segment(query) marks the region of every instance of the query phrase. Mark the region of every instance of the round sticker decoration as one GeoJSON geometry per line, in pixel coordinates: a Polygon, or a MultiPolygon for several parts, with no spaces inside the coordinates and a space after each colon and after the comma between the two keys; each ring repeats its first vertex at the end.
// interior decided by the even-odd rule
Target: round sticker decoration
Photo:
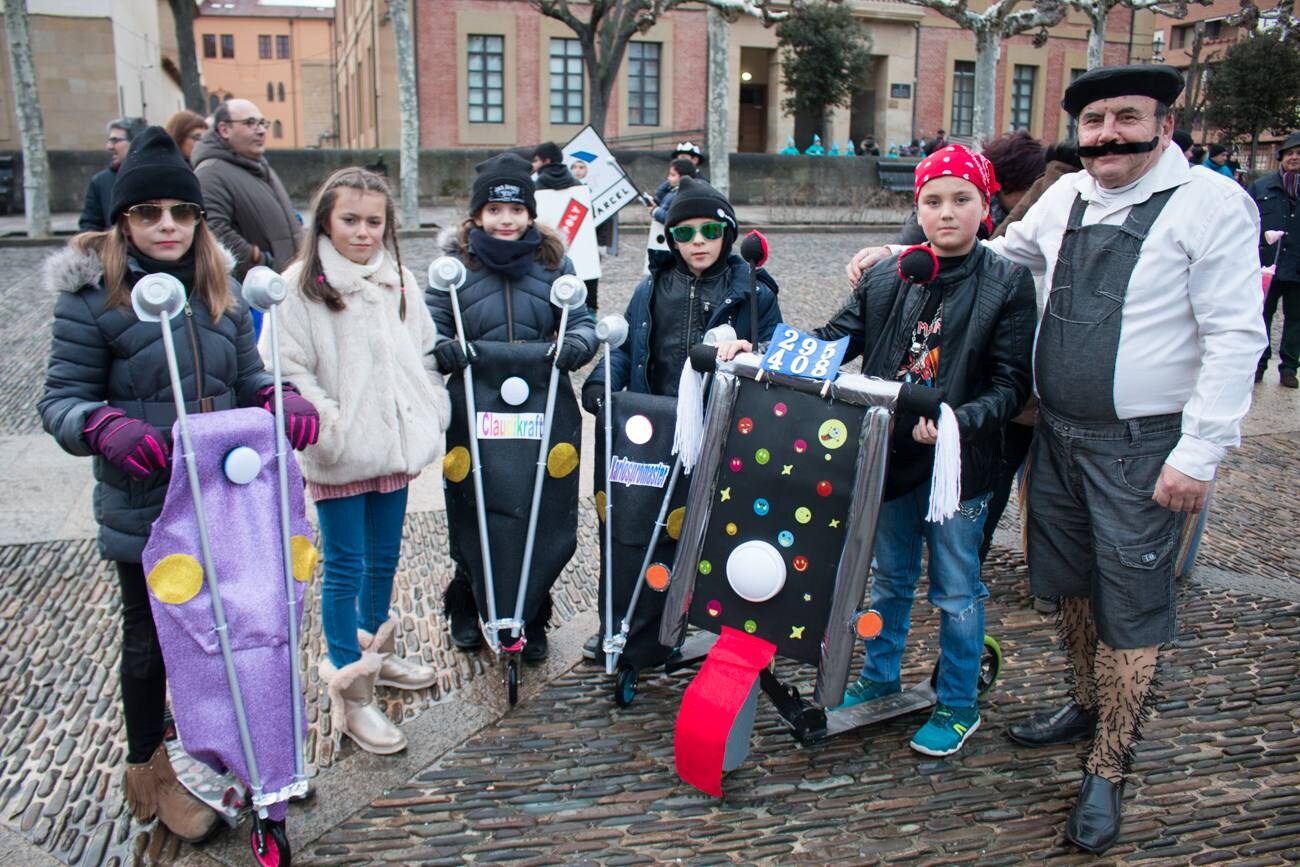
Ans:
{"type": "Polygon", "coordinates": [[[709,616],[714,617],[718,617],[721,613],[722,609],[719,601],[715,599],[716,600],[710,600],[706,605],[706,611],[709,616]]]}
{"type": "Polygon", "coordinates": [[[737,429],[740,434],[746,435],[752,432],[753,428],[753,423],[752,419],[748,417],[743,417],[737,423],[737,429]]]}
{"type": "Polygon", "coordinates": [[[786,415],[788,408],[784,402],[777,402],[773,408],[774,415],[777,417],[782,417],[786,415]]]}
{"type": "Polygon", "coordinates": [[[653,435],[653,424],[647,416],[638,414],[628,419],[625,425],[625,433],[629,441],[638,445],[643,445],[649,441],[653,435]]]}
{"type": "Polygon", "coordinates": [[[823,480],[818,482],[816,489],[817,494],[822,497],[829,497],[833,489],[831,484],[828,480],[823,480]]]}
{"type": "Polygon", "coordinates": [[[821,424],[818,431],[818,439],[822,446],[828,449],[837,449],[843,446],[847,440],[848,434],[846,425],[838,419],[828,419],[821,424]]]}
{"type": "Polygon", "coordinates": [[[519,377],[513,376],[506,379],[501,385],[500,394],[503,401],[512,406],[520,406],[526,402],[530,394],[530,390],[526,381],[519,377]]]}
{"type": "Polygon", "coordinates": [[[783,547],[788,548],[792,546],[794,541],[794,534],[787,530],[783,530],[778,535],[778,543],[783,547]]]}
{"type": "Polygon", "coordinates": [[[766,465],[770,459],[770,453],[768,449],[764,448],[759,448],[755,454],[755,461],[761,465],[766,465]]]}
{"type": "Polygon", "coordinates": [[[807,441],[801,438],[795,440],[793,446],[796,453],[801,454],[806,453],[808,446],[807,441]]]}
{"type": "Polygon", "coordinates": [[[734,522],[730,522],[726,524],[725,529],[727,535],[731,536],[735,536],[739,530],[737,526],[734,522]]]}
{"type": "Polygon", "coordinates": [[[754,620],[750,619],[745,621],[744,625],[744,629],[747,633],[751,634],[755,633],[757,629],[757,625],[754,620]]]}
{"type": "Polygon", "coordinates": [[[801,555],[797,555],[793,559],[792,563],[796,571],[803,572],[808,568],[809,562],[805,556],[801,555]]]}
{"type": "Polygon", "coordinates": [[[760,516],[766,516],[770,510],[770,504],[765,498],[759,498],[754,501],[753,509],[755,513],[760,516]]]}
{"type": "Polygon", "coordinates": [[[798,523],[805,524],[811,522],[812,514],[810,509],[806,507],[800,507],[795,510],[795,518],[798,523]]]}
{"type": "Polygon", "coordinates": [[[731,471],[737,473],[742,471],[744,465],[742,459],[738,457],[732,457],[729,464],[731,471]]]}
{"type": "Polygon", "coordinates": [[[700,574],[707,575],[711,573],[712,569],[711,562],[707,560],[702,560],[699,565],[699,570],[700,574]]]}

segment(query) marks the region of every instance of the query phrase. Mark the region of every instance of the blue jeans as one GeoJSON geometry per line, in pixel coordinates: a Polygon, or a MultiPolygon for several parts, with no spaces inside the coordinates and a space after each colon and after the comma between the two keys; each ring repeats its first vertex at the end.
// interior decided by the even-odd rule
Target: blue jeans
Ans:
{"type": "Polygon", "coordinates": [[[394,577],[399,557],[408,491],[404,488],[387,494],[374,492],[348,497],[323,500],[316,504],[324,551],[324,573],[322,591],[322,624],[331,663],[340,668],[362,658],[357,636],[358,627],[372,633],[388,619],[394,577]]]}
{"type": "Polygon", "coordinates": [[[984,600],[989,594],[981,580],[980,551],[989,493],[961,502],[958,512],[941,524],[924,521],[929,502],[929,484],[923,484],[912,492],[882,504],[875,543],[870,603],[883,617],[883,630],[877,638],[867,642],[863,676],[878,683],[899,680],[915,589],[921,573],[922,540],[929,550],[929,602],[940,609],[940,658],[937,694],[939,703],[966,708],[976,704],[984,634],[984,600]]]}

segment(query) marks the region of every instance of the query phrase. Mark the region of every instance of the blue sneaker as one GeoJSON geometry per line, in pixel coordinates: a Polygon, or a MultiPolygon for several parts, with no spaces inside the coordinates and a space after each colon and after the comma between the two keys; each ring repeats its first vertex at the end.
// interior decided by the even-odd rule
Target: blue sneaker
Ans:
{"type": "Polygon", "coordinates": [[[960,750],[966,741],[978,728],[981,721],[978,706],[958,707],[938,704],[927,722],[916,734],[910,742],[911,749],[926,755],[940,757],[950,755],[960,750]]]}
{"type": "Polygon", "coordinates": [[[847,687],[841,705],[832,710],[846,709],[862,703],[901,692],[901,682],[897,680],[886,682],[876,682],[860,676],[855,682],[847,687]]]}

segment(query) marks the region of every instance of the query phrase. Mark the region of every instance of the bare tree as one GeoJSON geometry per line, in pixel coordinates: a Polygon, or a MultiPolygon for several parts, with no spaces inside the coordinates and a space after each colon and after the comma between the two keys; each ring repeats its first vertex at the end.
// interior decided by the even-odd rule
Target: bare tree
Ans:
{"type": "Polygon", "coordinates": [[[1276,5],[1262,9],[1252,0],[1240,0],[1240,10],[1227,18],[1229,23],[1240,26],[1250,35],[1270,35],[1284,42],[1300,42],[1300,20],[1295,16],[1294,0],[1277,0],[1276,5]]]}
{"type": "Polygon", "coordinates": [[[1205,39],[1205,22],[1199,21],[1192,24],[1191,37],[1191,44],[1188,50],[1189,63],[1185,75],[1186,86],[1183,96],[1183,104],[1176,111],[1178,126],[1190,132],[1201,117],[1205,106],[1205,85],[1206,72],[1216,55],[1212,51],[1208,56],[1203,55],[1205,39]]]}
{"type": "MultiPolygon", "coordinates": [[[[714,186],[724,196],[729,197],[729,127],[728,110],[730,99],[730,87],[723,84],[709,87],[707,111],[707,154],[710,165],[710,177],[714,186]]],[[[708,10],[708,80],[713,83],[724,83],[729,81],[729,19],[723,10],[711,6],[708,10]]]]}
{"type": "Polygon", "coordinates": [[[1047,40],[1046,28],[1061,22],[1066,14],[1066,8],[1062,0],[1034,0],[1032,8],[1015,11],[1021,0],[994,0],[982,14],[969,9],[967,0],[903,0],[910,4],[932,9],[974,34],[977,51],[973,116],[973,132],[976,142],[995,136],[996,92],[996,71],[1001,52],[1001,44],[1005,39],[1036,29],[1035,43],[1040,45],[1047,40]]]}
{"type": "MultiPolygon", "coordinates": [[[[663,15],[684,4],[703,5],[725,11],[731,16],[748,15],[760,19],[766,24],[776,23],[788,15],[787,11],[772,11],[772,0],[591,0],[582,4],[568,0],[531,0],[532,4],[541,14],[564,23],[576,34],[582,50],[589,94],[587,120],[601,135],[605,135],[609,100],[629,42],[634,36],[648,32],[663,15]]],[[[709,88],[727,88],[727,75],[720,80],[709,81],[709,88]]]]}
{"type": "Polygon", "coordinates": [[[29,237],[44,237],[50,234],[50,216],[48,187],[49,169],[37,83],[32,56],[26,0],[5,0],[4,14],[16,113],[22,145],[24,176],[24,201],[27,233],[29,237]]]}
{"type": "Polygon", "coordinates": [[[401,211],[401,224],[408,229],[416,229],[420,227],[419,204],[419,113],[413,38],[408,0],[389,0],[389,11],[396,47],[400,127],[399,160],[401,211]]]}
{"type": "Polygon", "coordinates": [[[207,114],[204,94],[199,71],[194,33],[194,25],[196,5],[195,0],[168,0],[175,26],[182,92],[186,108],[200,114],[207,114]]]}
{"type": "MultiPolygon", "coordinates": [[[[1067,5],[1084,13],[1090,21],[1087,66],[1091,69],[1102,65],[1108,15],[1112,9],[1118,6],[1126,6],[1135,12],[1145,10],[1178,19],[1186,18],[1188,10],[1188,0],[1063,0],[1067,5]]],[[[1214,0],[1192,0],[1198,5],[1211,5],[1214,0]]]]}

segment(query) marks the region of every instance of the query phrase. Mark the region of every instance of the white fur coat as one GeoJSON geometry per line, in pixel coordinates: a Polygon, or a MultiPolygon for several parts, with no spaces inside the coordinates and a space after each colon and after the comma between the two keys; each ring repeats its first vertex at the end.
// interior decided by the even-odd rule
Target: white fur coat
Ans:
{"type": "MultiPolygon", "coordinates": [[[[398,319],[401,291],[391,254],[382,250],[369,264],[356,265],[338,253],[327,238],[319,238],[318,248],[326,280],[342,297],[346,308],[337,312],[304,297],[300,289],[301,263],[294,262],[283,274],[291,289],[279,312],[282,373],[320,412],[321,425],[319,441],[302,452],[299,460],[305,478],[318,484],[342,485],[399,473],[417,474],[442,456],[450,409],[448,394],[429,354],[435,342],[435,327],[413,274],[404,267],[401,279],[406,288],[406,319],[398,319]]],[[[269,330],[264,324],[259,348],[270,369],[269,330]]]]}

